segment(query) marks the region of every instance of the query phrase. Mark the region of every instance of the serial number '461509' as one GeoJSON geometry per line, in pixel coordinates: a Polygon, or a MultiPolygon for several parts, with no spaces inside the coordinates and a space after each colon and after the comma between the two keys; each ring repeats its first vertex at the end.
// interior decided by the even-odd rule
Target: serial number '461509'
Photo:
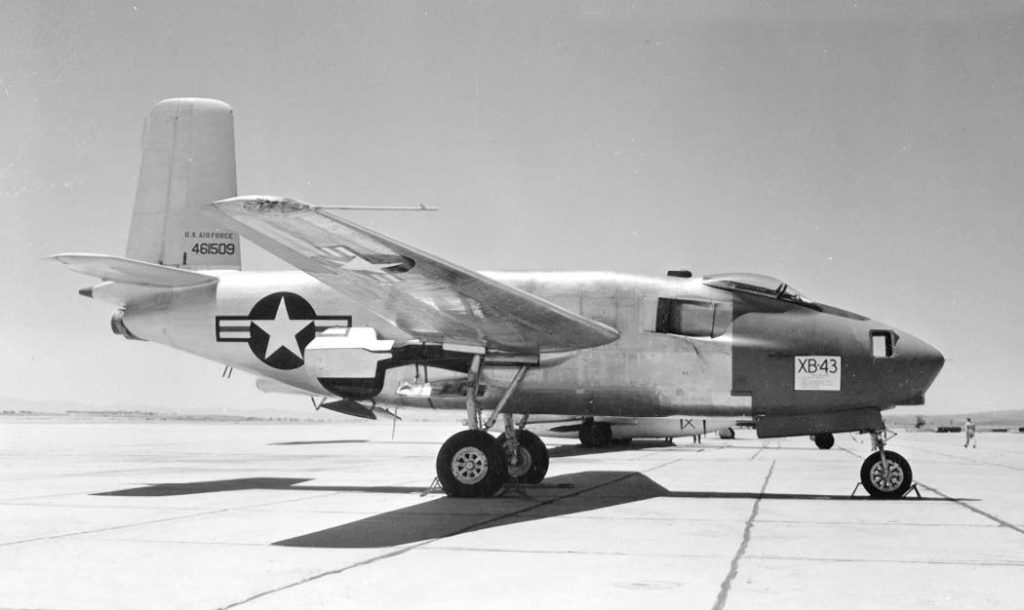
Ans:
{"type": "Polygon", "coordinates": [[[842,369],[840,356],[812,356],[794,356],[794,391],[841,391],[841,377],[842,369]]]}
{"type": "Polygon", "coordinates": [[[205,255],[233,255],[235,252],[235,244],[231,243],[204,242],[194,244],[191,250],[194,254],[205,255]]]}

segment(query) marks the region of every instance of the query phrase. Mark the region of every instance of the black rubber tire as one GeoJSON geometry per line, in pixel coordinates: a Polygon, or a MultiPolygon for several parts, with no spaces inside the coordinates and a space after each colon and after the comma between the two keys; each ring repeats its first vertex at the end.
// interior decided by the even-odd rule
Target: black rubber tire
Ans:
{"type": "Polygon", "coordinates": [[[612,434],[610,425],[606,423],[598,423],[589,419],[582,424],[579,430],[579,438],[583,447],[594,448],[603,448],[612,442],[612,434]]]}
{"type": "Polygon", "coordinates": [[[437,478],[447,495],[451,497],[490,497],[500,490],[509,478],[503,450],[494,437],[481,430],[465,430],[450,437],[442,446],[437,456],[436,463],[437,478]]]}
{"type": "MultiPolygon", "coordinates": [[[[510,462],[509,457],[505,451],[508,472],[510,478],[528,484],[540,484],[546,476],[550,461],[549,453],[545,443],[535,434],[527,430],[516,430],[516,436],[519,443],[521,464],[517,467],[513,467],[510,462]]],[[[506,434],[501,434],[497,439],[498,446],[505,450],[506,434]]]]}
{"type": "Polygon", "coordinates": [[[719,438],[726,440],[730,440],[735,439],[735,430],[730,427],[719,431],[719,438]]]}
{"type": "Polygon", "coordinates": [[[816,445],[819,449],[826,450],[831,449],[835,443],[835,436],[831,433],[821,433],[813,436],[813,439],[816,445]]]}
{"type": "Polygon", "coordinates": [[[913,473],[908,461],[899,454],[891,451],[885,451],[886,459],[889,465],[889,474],[883,472],[881,462],[881,452],[876,451],[866,458],[862,465],[860,475],[862,484],[871,497],[883,499],[893,499],[903,497],[910,488],[913,482],[913,473]]]}

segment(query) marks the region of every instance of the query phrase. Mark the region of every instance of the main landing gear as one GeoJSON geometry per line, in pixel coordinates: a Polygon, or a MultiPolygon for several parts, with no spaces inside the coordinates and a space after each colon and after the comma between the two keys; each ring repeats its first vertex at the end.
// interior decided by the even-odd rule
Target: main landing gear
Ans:
{"type": "Polygon", "coordinates": [[[549,454],[545,445],[537,435],[524,429],[526,418],[521,421],[518,430],[513,423],[511,414],[503,413],[503,409],[525,374],[525,367],[521,367],[488,420],[482,423],[476,401],[476,397],[482,360],[481,356],[474,356],[468,376],[466,405],[469,428],[448,438],[438,453],[435,465],[438,481],[447,495],[453,497],[491,497],[511,481],[536,484],[543,480],[548,470],[549,454]],[[487,432],[495,423],[499,415],[503,418],[505,431],[496,439],[487,432]]]}
{"type": "Polygon", "coordinates": [[[885,450],[885,444],[891,437],[886,429],[871,432],[874,452],[865,459],[860,470],[861,483],[872,497],[886,499],[900,498],[907,494],[913,483],[913,473],[908,461],[899,454],[894,452],[885,450]]]}
{"type": "Polygon", "coordinates": [[[478,429],[470,429],[458,433],[449,438],[442,446],[438,454],[436,462],[437,477],[442,487],[449,496],[460,497],[484,497],[494,495],[507,481],[507,464],[503,449],[489,433],[478,429]]]}

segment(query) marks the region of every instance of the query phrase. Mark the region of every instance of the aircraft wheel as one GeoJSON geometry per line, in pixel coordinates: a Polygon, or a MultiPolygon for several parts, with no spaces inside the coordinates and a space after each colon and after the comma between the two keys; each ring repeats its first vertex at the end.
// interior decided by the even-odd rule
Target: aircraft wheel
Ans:
{"type": "Polygon", "coordinates": [[[609,424],[595,422],[590,418],[579,428],[579,438],[583,447],[594,448],[601,448],[606,446],[611,442],[612,438],[611,428],[609,424]]]}
{"type": "Polygon", "coordinates": [[[813,436],[813,439],[816,445],[819,449],[826,450],[831,449],[835,443],[835,439],[833,433],[821,433],[813,436]]]}
{"type": "Polygon", "coordinates": [[[906,494],[912,484],[913,478],[912,470],[907,460],[897,453],[890,451],[884,451],[888,468],[883,468],[881,460],[881,452],[874,452],[863,461],[860,475],[862,484],[872,497],[886,499],[899,498],[906,494]]]}
{"type": "Polygon", "coordinates": [[[455,497],[488,497],[493,495],[508,481],[508,473],[503,449],[492,436],[481,430],[465,430],[452,436],[442,446],[436,458],[436,471],[439,482],[448,496],[455,497]]]}
{"type": "Polygon", "coordinates": [[[735,431],[732,427],[719,431],[719,436],[721,439],[728,440],[735,439],[735,431]]]}
{"type": "MultiPolygon", "coordinates": [[[[507,465],[509,477],[528,484],[539,484],[545,478],[549,465],[549,454],[545,444],[537,435],[527,430],[517,430],[516,435],[519,445],[518,464],[512,467],[511,463],[507,465]]],[[[507,453],[509,451],[505,448],[506,434],[501,434],[497,440],[498,445],[507,453]]]]}

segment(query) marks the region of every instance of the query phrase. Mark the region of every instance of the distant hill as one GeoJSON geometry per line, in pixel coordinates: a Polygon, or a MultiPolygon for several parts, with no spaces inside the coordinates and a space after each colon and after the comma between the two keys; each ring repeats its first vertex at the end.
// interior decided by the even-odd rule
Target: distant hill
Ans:
{"type": "Polygon", "coordinates": [[[252,417],[269,419],[280,418],[305,418],[315,414],[311,406],[307,409],[300,409],[284,407],[275,409],[257,409],[246,411],[237,409],[227,410],[215,407],[193,407],[180,409],[164,406],[141,404],[94,404],[83,402],[52,400],[34,400],[4,397],[0,397],[0,412],[7,414],[17,413],[28,414],[63,415],[71,413],[82,415],[93,413],[106,416],[119,415],[123,417],[134,415],[139,417],[154,416],[185,419],[197,417],[211,417],[237,419],[243,419],[252,417]]]}
{"type": "Polygon", "coordinates": [[[973,422],[981,428],[1007,428],[1015,430],[1024,425],[1024,409],[1017,409],[956,414],[914,415],[904,415],[883,413],[884,419],[893,426],[912,428],[916,425],[919,416],[925,423],[923,427],[927,429],[934,429],[939,426],[962,426],[967,417],[971,417],[973,422]]]}
{"type": "MultiPolygon", "coordinates": [[[[273,421],[330,422],[361,421],[357,418],[325,410],[315,410],[311,404],[283,406],[278,408],[263,408],[247,410],[197,407],[184,410],[152,405],[100,405],[61,401],[32,400],[0,397],[0,416],[17,416],[84,417],[122,420],[193,421],[273,421]]],[[[398,414],[404,421],[457,422],[465,419],[464,410],[452,410],[436,411],[428,409],[407,408],[400,409],[398,414]]],[[[392,420],[381,417],[377,420],[386,424],[392,420]]]]}

